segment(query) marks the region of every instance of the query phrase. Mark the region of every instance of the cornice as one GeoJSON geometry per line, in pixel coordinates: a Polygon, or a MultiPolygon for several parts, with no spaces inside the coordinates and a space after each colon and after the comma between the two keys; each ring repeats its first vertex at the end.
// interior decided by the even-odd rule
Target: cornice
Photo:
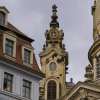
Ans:
{"type": "Polygon", "coordinates": [[[45,73],[44,75],[41,71],[37,71],[31,68],[21,64],[16,63],[16,62],[11,60],[4,57],[1,57],[0,55],[0,62],[3,64],[9,65],[11,67],[16,69],[20,71],[22,71],[28,74],[38,78],[39,79],[41,79],[45,77],[45,73]]]}
{"type": "Polygon", "coordinates": [[[52,48],[48,48],[50,49],[47,49],[43,51],[38,55],[41,57],[42,57],[46,56],[51,53],[54,52],[58,53],[58,54],[63,56],[69,53],[67,53],[67,52],[62,49],[52,48]]]}
{"type": "MultiPolygon", "coordinates": [[[[11,32],[17,36],[28,41],[33,42],[34,40],[25,35],[23,34],[25,33],[19,32],[14,29],[9,28],[9,27],[0,25],[0,30],[5,31],[11,32]]],[[[14,27],[15,28],[13,25],[11,27],[14,27]]],[[[9,23],[8,22],[8,24],[9,24],[9,23]]],[[[10,25],[11,25],[11,24],[10,23],[10,25]]]]}

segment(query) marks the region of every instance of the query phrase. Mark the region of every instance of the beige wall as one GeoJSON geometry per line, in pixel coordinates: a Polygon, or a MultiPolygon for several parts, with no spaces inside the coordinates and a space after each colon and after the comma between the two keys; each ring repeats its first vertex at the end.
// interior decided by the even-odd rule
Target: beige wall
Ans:
{"type": "Polygon", "coordinates": [[[59,89],[59,84],[61,84],[61,90],[62,88],[61,92],[63,92],[60,94],[64,95],[66,91],[64,90],[66,89],[65,86],[65,66],[64,62],[58,64],[57,61],[56,63],[57,58],[52,59],[52,55],[56,52],[51,52],[51,53],[44,57],[43,56],[41,60],[42,64],[42,69],[41,69],[43,73],[47,74],[46,75],[46,78],[43,80],[42,81],[40,84],[41,87],[44,87],[45,91],[45,100],[47,100],[47,84],[50,80],[54,80],[56,82],[57,86],[57,93],[56,96],[57,94],[57,98],[58,100],[60,96],[59,95],[60,90],[59,89]],[[49,69],[49,65],[51,62],[55,62],[57,66],[56,70],[54,71],[52,71],[49,69]],[[46,59],[48,59],[48,57],[50,61],[48,62],[50,63],[46,63],[46,59]]]}

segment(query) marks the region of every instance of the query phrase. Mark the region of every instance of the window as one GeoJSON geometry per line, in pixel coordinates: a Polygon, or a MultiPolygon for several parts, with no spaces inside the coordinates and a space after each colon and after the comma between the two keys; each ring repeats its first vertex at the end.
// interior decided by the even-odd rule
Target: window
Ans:
{"type": "Polygon", "coordinates": [[[0,12],[0,25],[4,25],[5,21],[5,14],[2,12],[0,12]]]}
{"type": "Polygon", "coordinates": [[[24,49],[24,63],[29,64],[30,64],[31,51],[25,48],[24,49]]]}
{"type": "Polygon", "coordinates": [[[56,63],[55,62],[51,62],[49,65],[49,67],[51,71],[55,71],[57,67],[56,63]]]}
{"type": "Polygon", "coordinates": [[[10,74],[5,72],[4,75],[4,80],[3,89],[6,91],[12,92],[13,79],[13,75],[10,74]]]}
{"type": "Polygon", "coordinates": [[[54,81],[49,81],[47,87],[47,100],[55,100],[56,98],[56,82],[54,81]]]}
{"type": "Polygon", "coordinates": [[[23,80],[23,90],[22,94],[23,92],[23,97],[30,98],[31,96],[31,82],[27,81],[28,80],[23,80]]]}
{"type": "Polygon", "coordinates": [[[13,56],[14,43],[15,42],[11,40],[6,38],[5,45],[5,54],[10,55],[8,56],[13,56]]]}
{"type": "Polygon", "coordinates": [[[29,67],[32,67],[33,61],[33,47],[29,45],[24,45],[26,46],[22,46],[22,56],[23,64],[29,67]]]}
{"type": "Polygon", "coordinates": [[[97,57],[96,70],[97,74],[96,75],[97,78],[100,78],[100,56],[97,57]]]}
{"type": "Polygon", "coordinates": [[[86,97],[84,98],[80,98],[80,100],[88,100],[88,98],[86,97]]]}
{"type": "Polygon", "coordinates": [[[8,32],[5,32],[5,34],[3,34],[3,50],[4,56],[12,60],[15,60],[16,56],[16,38],[13,34],[13,37],[12,34],[8,32]],[[11,34],[11,35],[10,36],[10,34],[11,34]]]}

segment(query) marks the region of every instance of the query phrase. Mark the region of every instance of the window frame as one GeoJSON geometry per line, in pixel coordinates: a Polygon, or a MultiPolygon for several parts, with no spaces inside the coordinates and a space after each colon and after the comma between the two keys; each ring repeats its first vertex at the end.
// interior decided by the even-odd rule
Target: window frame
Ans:
{"type": "Polygon", "coordinates": [[[6,40],[5,40],[5,54],[9,56],[13,56],[13,49],[14,49],[14,41],[10,40],[10,39],[6,38],[6,40]],[[11,51],[9,52],[9,51],[11,51]],[[11,43],[12,42],[12,43],[11,43]],[[11,43],[11,44],[10,44],[11,43]],[[9,50],[8,50],[9,49],[9,50]]]}
{"type": "Polygon", "coordinates": [[[28,64],[30,64],[31,56],[31,51],[25,48],[24,49],[24,62],[28,64]]]}
{"type": "Polygon", "coordinates": [[[2,20],[0,24],[1,25],[5,25],[6,15],[4,12],[0,11],[1,16],[2,14],[1,19],[2,20]]]}
{"type": "Polygon", "coordinates": [[[100,77],[100,56],[99,54],[96,58],[96,78],[99,79],[100,77]]]}
{"type": "Polygon", "coordinates": [[[22,48],[22,58],[23,64],[27,66],[31,66],[33,63],[33,49],[34,48],[30,47],[26,46],[28,47],[24,46],[22,48]],[[25,58],[24,60],[25,56],[24,53],[25,55],[25,49],[29,51],[30,51],[30,63],[25,62],[25,58]]]}
{"type": "Polygon", "coordinates": [[[3,85],[3,90],[9,92],[13,92],[13,82],[14,76],[11,74],[7,72],[4,72],[4,76],[3,85]],[[9,82],[10,86],[10,89],[9,90],[7,89],[8,85],[9,82]],[[7,85],[5,88],[5,84],[7,85]],[[7,83],[4,82],[6,81],[7,83]],[[6,74],[6,78],[5,76],[6,74]]]}
{"type": "Polygon", "coordinates": [[[3,51],[4,55],[8,56],[9,57],[16,58],[16,37],[9,34],[10,33],[5,33],[3,36],[3,51]],[[12,56],[6,54],[6,41],[7,39],[13,41],[13,52],[12,56]]]}
{"type": "Polygon", "coordinates": [[[24,79],[23,79],[22,92],[22,96],[29,99],[31,98],[31,96],[32,90],[31,92],[32,88],[31,90],[32,86],[32,82],[28,80],[24,79]],[[28,94],[27,96],[27,89],[29,93],[28,94]],[[25,86],[28,84],[29,84],[29,86],[25,86]],[[26,83],[25,84],[25,82],[26,82],[26,83]],[[25,89],[25,90],[24,91],[24,89],[25,89]]]}

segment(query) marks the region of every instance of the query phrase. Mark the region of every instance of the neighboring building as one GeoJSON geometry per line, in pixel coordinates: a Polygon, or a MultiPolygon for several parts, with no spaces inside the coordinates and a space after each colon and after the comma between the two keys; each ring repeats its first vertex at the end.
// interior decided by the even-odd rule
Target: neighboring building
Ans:
{"type": "Polygon", "coordinates": [[[88,53],[88,56],[90,63],[86,68],[86,75],[85,73],[86,80],[83,82],[79,82],[75,85],[71,78],[71,82],[66,82],[66,71],[68,63],[68,54],[65,50],[65,47],[63,43],[62,42],[64,35],[63,31],[61,30],[59,30],[59,24],[57,21],[58,16],[57,15],[57,8],[54,4],[53,9],[53,11],[52,20],[50,24],[50,29],[46,31],[45,35],[46,39],[46,42],[41,53],[40,54],[41,69],[43,73],[44,73],[46,77],[42,80],[40,82],[40,100],[100,100],[100,0],[95,0],[94,2],[94,6],[92,7],[93,21],[93,36],[94,42],[90,49],[88,53]]]}
{"type": "Polygon", "coordinates": [[[28,37],[18,30],[18,29],[8,22],[8,15],[9,11],[4,7],[0,7],[0,100],[39,100],[39,82],[44,76],[44,75],[39,69],[38,65],[36,61],[34,51],[34,47],[33,49],[31,42],[32,44],[33,39],[32,39],[28,37]]]}
{"type": "Polygon", "coordinates": [[[94,2],[94,6],[92,7],[93,23],[93,36],[94,42],[90,49],[88,53],[88,56],[90,63],[86,68],[86,72],[85,77],[86,77],[86,81],[82,82],[78,82],[70,91],[70,92],[66,94],[64,98],[61,99],[64,100],[100,100],[100,0],[95,0],[94,2]]]}

